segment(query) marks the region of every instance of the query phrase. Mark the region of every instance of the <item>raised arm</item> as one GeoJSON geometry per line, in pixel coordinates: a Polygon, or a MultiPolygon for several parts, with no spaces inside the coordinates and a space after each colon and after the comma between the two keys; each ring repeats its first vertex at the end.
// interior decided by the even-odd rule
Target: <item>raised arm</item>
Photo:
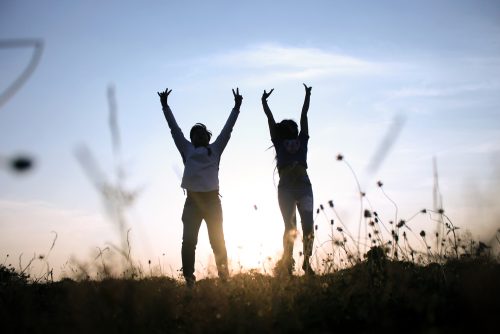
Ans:
{"type": "Polygon", "coordinates": [[[268,120],[268,124],[271,138],[274,139],[276,134],[276,123],[267,102],[267,98],[270,96],[274,89],[272,89],[268,92],[264,91],[261,99],[262,101],[263,108],[268,120]]]}
{"type": "Polygon", "coordinates": [[[218,152],[222,153],[226,146],[230,138],[231,133],[234,126],[237,120],[242,102],[243,98],[240,94],[238,87],[235,92],[233,88],[232,90],[235,104],[225,125],[217,138],[212,145],[218,150],[218,152]]]}
{"type": "Polygon", "coordinates": [[[308,135],[308,124],[307,113],[309,108],[311,91],[312,87],[309,87],[304,84],[303,84],[305,88],[305,96],[304,103],[302,109],[300,122],[301,132],[305,134],[306,135],[308,135]]]}
{"type": "Polygon", "coordinates": [[[180,128],[177,123],[173,114],[168,104],[168,97],[172,90],[169,91],[168,88],[163,92],[157,92],[159,96],[165,118],[171,131],[172,136],[175,144],[182,156],[187,145],[191,144],[184,136],[180,128]]]}

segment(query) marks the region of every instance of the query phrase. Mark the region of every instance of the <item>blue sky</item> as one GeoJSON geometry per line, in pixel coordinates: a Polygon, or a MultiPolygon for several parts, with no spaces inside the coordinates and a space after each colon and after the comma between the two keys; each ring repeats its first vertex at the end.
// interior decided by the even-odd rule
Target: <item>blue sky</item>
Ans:
{"type": "MultiPolygon", "coordinates": [[[[57,269],[73,255],[83,261],[89,259],[96,248],[118,242],[101,200],[75,158],[75,149],[83,144],[89,147],[108,179],[113,177],[113,161],[106,94],[109,84],[115,87],[127,188],[142,190],[129,213],[135,255],[142,260],[160,256],[173,268],[180,268],[181,214],[184,197],[178,175],[183,166],[161,112],[156,92],[166,87],[173,88],[170,104],[185,134],[195,122],[204,122],[215,134],[220,131],[233,105],[231,89],[238,86],[244,97],[242,111],[222,160],[220,178],[229,256],[244,262],[247,267],[257,266],[258,259],[279,254],[282,226],[276,196],[273,155],[260,99],[263,89],[276,89],[268,102],[277,119],[298,118],[304,95],[302,81],[311,86],[309,173],[313,184],[316,206],[333,199],[343,216],[355,230],[359,211],[355,183],[346,166],[334,160],[340,151],[357,172],[363,188],[379,211],[392,218],[395,210],[376,187],[376,180],[383,179],[385,191],[398,203],[401,217],[408,217],[423,207],[432,207],[432,158],[437,158],[445,210],[457,225],[486,240],[498,227],[498,199],[500,136],[500,6],[497,1],[386,1],[369,2],[327,1],[256,1],[241,3],[225,1],[88,1],[2,1],[0,5],[0,39],[39,38],[45,42],[41,61],[28,82],[0,110],[0,154],[7,157],[24,151],[36,156],[36,169],[23,177],[0,169],[0,256],[48,252],[54,230],[60,236],[50,258],[57,269]],[[396,116],[404,118],[404,125],[377,171],[367,170],[396,116]]],[[[28,63],[33,50],[26,49],[0,49],[0,90],[4,90],[28,63]]],[[[200,231],[199,262],[206,263],[210,253],[205,229],[200,231]]],[[[415,221],[415,229],[433,229],[426,220],[415,221]]],[[[326,238],[320,227],[317,238],[326,238]]]]}

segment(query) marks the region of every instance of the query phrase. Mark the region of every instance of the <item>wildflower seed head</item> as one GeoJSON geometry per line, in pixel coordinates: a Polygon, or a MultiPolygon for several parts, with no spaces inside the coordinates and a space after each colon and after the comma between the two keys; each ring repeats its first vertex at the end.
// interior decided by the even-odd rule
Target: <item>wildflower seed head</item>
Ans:
{"type": "Polygon", "coordinates": [[[321,203],[320,205],[320,208],[323,212],[324,208],[324,207],[321,203]]]}
{"type": "Polygon", "coordinates": [[[405,225],[405,221],[404,220],[400,220],[396,226],[399,228],[403,227],[405,225]]]}
{"type": "Polygon", "coordinates": [[[370,221],[369,224],[370,226],[374,226],[375,225],[374,221],[370,221]]]}
{"type": "Polygon", "coordinates": [[[320,211],[319,207],[316,211],[316,212],[318,215],[320,211]]]}
{"type": "Polygon", "coordinates": [[[379,222],[378,218],[376,218],[374,219],[375,223],[378,223],[379,222]]]}
{"type": "Polygon", "coordinates": [[[426,234],[424,230],[423,229],[420,233],[420,236],[424,238],[426,234]]]}
{"type": "Polygon", "coordinates": [[[343,229],[341,227],[337,227],[337,229],[339,232],[343,232],[343,229]]]}
{"type": "Polygon", "coordinates": [[[366,195],[366,193],[364,192],[360,192],[360,196],[363,197],[367,196],[366,195]]]}
{"type": "Polygon", "coordinates": [[[444,209],[440,208],[438,211],[439,214],[443,214],[444,213],[444,209]]]}
{"type": "Polygon", "coordinates": [[[364,211],[364,217],[367,218],[371,218],[372,216],[370,211],[366,209],[364,211]]]}
{"type": "Polygon", "coordinates": [[[316,224],[315,226],[315,230],[318,230],[318,225],[316,224]]]}
{"type": "Polygon", "coordinates": [[[377,185],[378,187],[382,187],[383,185],[382,181],[378,180],[380,181],[377,181],[377,185]]]}
{"type": "Polygon", "coordinates": [[[328,203],[331,208],[335,207],[334,206],[334,204],[332,200],[329,200],[328,203]]]}
{"type": "Polygon", "coordinates": [[[420,212],[424,214],[428,212],[427,211],[425,208],[420,211],[420,212]]]}
{"type": "Polygon", "coordinates": [[[334,221],[332,218],[330,221],[331,226],[332,225],[334,225],[334,221]]]}
{"type": "Polygon", "coordinates": [[[343,156],[343,155],[339,153],[336,158],[338,162],[339,161],[342,161],[344,157],[343,156]]]}

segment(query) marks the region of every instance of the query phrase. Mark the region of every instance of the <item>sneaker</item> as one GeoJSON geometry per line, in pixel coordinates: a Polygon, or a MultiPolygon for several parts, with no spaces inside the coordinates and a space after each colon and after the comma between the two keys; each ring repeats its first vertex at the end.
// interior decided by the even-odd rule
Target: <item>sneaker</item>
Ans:
{"type": "Polygon", "coordinates": [[[292,259],[288,259],[282,258],[276,264],[275,269],[274,267],[274,272],[276,276],[281,276],[285,275],[292,276],[293,274],[294,266],[295,262],[293,258],[292,259]]]}
{"type": "Polygon", "coordinates": [[[314,276],[315,274],[315,273],[310,264],[308,259],[304,259],[303,266],[302,264],[302,268],[304,271],[306,276],[314,276]]]}
{"type": "Polygon", "coordinates": [[[193,288],[195,285],[196,281],[196,277],[193,275],[185,277],[186,282],[186,286],[189,288],[193,288]]]}
{"type": "Polygon", "coordinates": [[[226,282],[228,280],[229,276],[229,272],[226,265],[220,265],[222,266],[218,267],[218,276],[222,282],[226,282]]]}

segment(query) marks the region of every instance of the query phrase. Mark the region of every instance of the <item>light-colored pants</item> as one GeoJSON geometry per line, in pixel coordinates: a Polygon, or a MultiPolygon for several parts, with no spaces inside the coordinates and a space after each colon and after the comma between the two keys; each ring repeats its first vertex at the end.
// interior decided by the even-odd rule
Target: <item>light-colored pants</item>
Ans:
{"type": "Polygon", "coordinates": [[[285,226],[283,238],[284,259],[291,259],[293,255],[293,246],[297,232],[296,209],[298,209],[301,221],[303,236],[303,253],[306,258],[312,256],[312,249],[314,240],[313,215],[313,196],[312,187],[309,182],[298,186],[289,187],[285,184],[280,183],[278,187],[278,199],[285,226]]]}

